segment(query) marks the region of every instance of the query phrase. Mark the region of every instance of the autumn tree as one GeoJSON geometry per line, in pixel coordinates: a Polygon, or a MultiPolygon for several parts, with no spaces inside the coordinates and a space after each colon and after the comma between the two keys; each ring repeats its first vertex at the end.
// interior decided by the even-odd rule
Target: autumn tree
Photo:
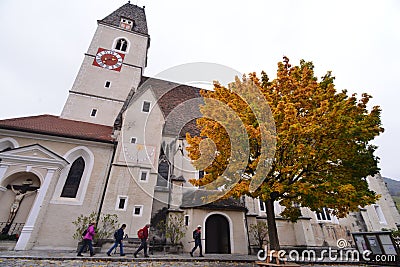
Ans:
{"type": "Polygon", "coordinates": [[[204,170],[206,174],[200,179],[190,181],[194,185],[215,190],[217,197],[239,197],[245,195],[261,199],[266,202],[270,245],[272,249],[280,249],[275,220],[273,202],[277,201],[286,208],[281,215],[294,222],[301,216],[300,207],[307,207],[314,211],[320,212],[324,208],[328,208],[336,217],[343,217],[360,206],[364,206],[374,203],[378,197],[373,191],[369,190],[366,180],[367,176],[376,174],[379,170],[377,166],[378,159],[374,154],[377,147],[369,143],[383,131],[380,116],[381,111],[378,105],[369,109],[367,105],[371,96],[363,93],[359,99],[356,94],[348,95],[346,90],[336,92],[334,78],[329,71],[320,80],[315,76],[313,63],[301,60],[299,66],[291,66],[285,56],[283,62],[279,62],[276,78],[270,81],[266,73],[262,72],[260,78],[254,73],[236,80],[225,87],[215,82],[213,90],[203,90],[204,104],[200,107],[203,117],[196,120],[200,131],[200,136],[187,136],[189,156],[197,169],[204,170]]]}

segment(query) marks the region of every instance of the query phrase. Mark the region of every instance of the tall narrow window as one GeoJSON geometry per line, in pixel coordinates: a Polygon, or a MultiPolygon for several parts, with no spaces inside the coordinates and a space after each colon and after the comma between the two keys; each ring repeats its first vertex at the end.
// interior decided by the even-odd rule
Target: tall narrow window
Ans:
{"type": "Polygon", "coordinates": [[[259,207],[261,212],[265,212],[266,210],[265,202],[260,199],[259,200],[259,207]]]}
{"type": "Polygon", "coordinates": [[[90,116],[92,117],[96,117],[97,111],[97,109],[92,109],[90,116]]]}
{"type": "Polygon", "coordinates": [[[70,169],[65,183],[61,194],[61,197],[71,198],[75,198],[77,194],[82,176],[85,168],[85,163],[84,158],[80,157],[74,161],[70,169]]]}
{"type": "Polygon", "coordinates": [[[332,220],[329,210],[327,208],[323,208],[322,211],[323,212],[317,212],[316,215],[318,220],[321,221],[330,221],[332,220]]]}
{"type": "Polygon", "coordinates": [[[121,51],[126,52],[127,50],[127,44],[128,44],[126,40],[122,38],[120,39],[118,39],[116,43],[115,49],[121,51]]]}
{"type": "Polygon", "coordinates": [[[186,226],[190,225],[189,224],[189,215],[185,215],[184,218],[185,227],[186,226]]]}
{"type": "Polygon", "coordinates": [[[374,205],[374,208],[376,213],[378,217],[379,223],[383,224],[387,224],[385,217],[381,208],[379,205],[374,205]]]}
{"type": "Polygon", "coordinates": [[[146,101],[143,102],[142,111],[145,112],[149,112],[150,108],[150,102],[146,101]]]}
{"type": "MultiPolygon", "coordinates": [[[[164,155],[162,155],[159,160],[158,171],[157,186],[162,186],[166,187],[168,185],[169,171],[169,165],[167,157],[164,155]]],[[[163,154],[163,151],[162,152],[163,154]]]]}

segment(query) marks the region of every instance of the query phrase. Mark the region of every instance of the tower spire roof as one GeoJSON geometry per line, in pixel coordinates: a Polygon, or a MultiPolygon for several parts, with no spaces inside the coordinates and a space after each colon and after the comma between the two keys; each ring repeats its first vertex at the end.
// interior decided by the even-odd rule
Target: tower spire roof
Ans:
{"type": "Polygon", "coordinates": [[[131,4],[128,2],[101,20],[97,22],[119,27],[121,22],[121,18],[131,19],[134,23],[132,31],[148,35],[148,31],[146,17],[144,7],[142,8],[138,6],[131,4]]]}

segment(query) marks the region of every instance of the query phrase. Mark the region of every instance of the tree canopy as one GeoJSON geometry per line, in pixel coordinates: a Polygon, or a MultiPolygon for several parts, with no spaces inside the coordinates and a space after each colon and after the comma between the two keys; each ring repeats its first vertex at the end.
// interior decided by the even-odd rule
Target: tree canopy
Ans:
{"type": "Polygon", "coordinates": [[[286,208],[281,215],[294,221],[301,215],[297,206],[308,207],[312,210],[319,211],[323,208],[329,208],[334,216],[342,217],[361,206],[372,204],[379,197],[367,187],[366,177],[377,173],[379,169],[377,165],[379,158],[374,155],[376,148],[370,142],[383,131],[380,117],[381,111],[378,106],[367,108],[371,95],[363,94],[358,98],[356,94],[349,95],[346,90],[336,92],[333,75],[328,71],[320,80],[315,76],[313,63],[301,60],[299,66],[291,66],[285,56],[283,61],[278,63],[276,78],[271,81],[266,73],[262,72],[259,78],[254,72],[241,79],[237,78],[226,87],[214,82],[214,90],[203,90],[204,104],[200,107],[203,117],[196,120],[201,136],[187,136],[189,156],[197,169],[206,171],[203,178],[189,180],[192,184],[218,190],[223,193],[223,197],[238,197],[244,195],[260,198],[265,201],[272,199],[280,202],[286,208]]]}

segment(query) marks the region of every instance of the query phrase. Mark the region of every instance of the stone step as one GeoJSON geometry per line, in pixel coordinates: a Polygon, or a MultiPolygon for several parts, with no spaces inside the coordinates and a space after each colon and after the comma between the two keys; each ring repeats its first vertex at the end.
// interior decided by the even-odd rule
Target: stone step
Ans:
{"type": "Polygon", "coordinates": [[[16,241],[12,241],[2,240],[4,241],[0,241],[0,251],[12,251],[14,248],[16,244],[16,241]]]}

